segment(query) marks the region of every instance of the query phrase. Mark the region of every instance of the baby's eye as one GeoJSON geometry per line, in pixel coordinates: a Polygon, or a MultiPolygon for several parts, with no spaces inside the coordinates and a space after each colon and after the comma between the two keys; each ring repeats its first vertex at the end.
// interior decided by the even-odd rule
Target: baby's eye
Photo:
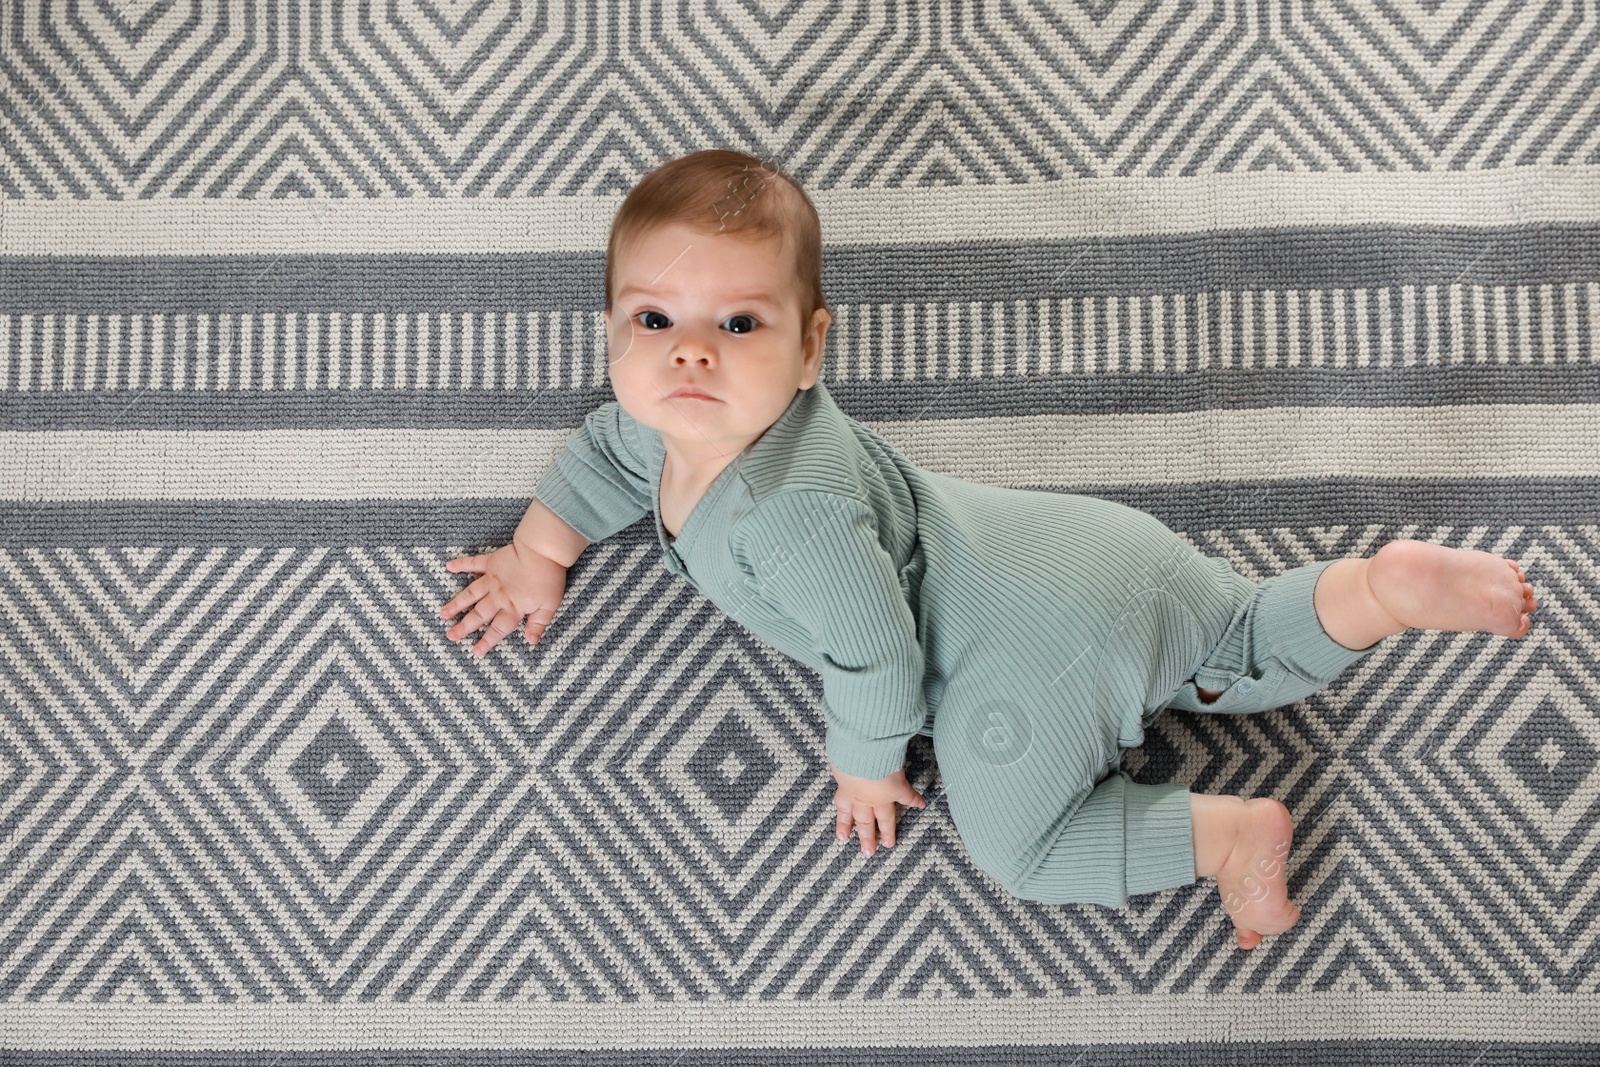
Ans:
{"type": "Polygon", "coordinates": [[[748,323],[748,325],[742,329],[736,329],[732,332],[741,333],[747,333],[756,328],[757,322],[752,316],[741,314],[729,318],[724,322],[731,323],[738,323],[736,322],[748,323]]]}
{"type": "MultiPolygon", "coordinates": [[[[658,312],[654,311],[646,311],[639,314],[638,318],[654,315],[664,320],[662,328],[666,325],[670,325],[670,320],[667,320],[665,316],[658,312]]],[[[656,329],[652,326],[647,322],[640,322],[647,329],[656,329]]]]}

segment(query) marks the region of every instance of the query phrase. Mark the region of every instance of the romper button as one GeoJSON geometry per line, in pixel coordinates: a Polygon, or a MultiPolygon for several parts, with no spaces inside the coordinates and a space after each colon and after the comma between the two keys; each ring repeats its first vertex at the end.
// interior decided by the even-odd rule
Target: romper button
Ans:
{"type": "Polygon", "coordinates": [[[1236,687],[1238,691],[1241,695],[1247,695],[1253,690],[1254,686],[1253,680],[1247,678],[1239,681],[1236,687]]]}

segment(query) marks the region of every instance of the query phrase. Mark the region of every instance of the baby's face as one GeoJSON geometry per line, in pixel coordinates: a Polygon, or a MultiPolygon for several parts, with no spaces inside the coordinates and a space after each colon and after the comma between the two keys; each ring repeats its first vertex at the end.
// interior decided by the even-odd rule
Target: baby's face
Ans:
{"type": "Polygon", "coordinates": [[[661,432],[675,460],[712,461],[735,454],[777,421],[800,388],[809,388],[817,379],[829,313],[819,308],[802,330],[799,296],[790,262],[781,255],[781,241],[704,233],[678,223],[649,230],[619,256],[614,268],[614,303],[607,318],[610,380],[620,405],[636,420],[661,432]],[[699,399],[669,395],[690,385],[713,398],[699,399]]]}

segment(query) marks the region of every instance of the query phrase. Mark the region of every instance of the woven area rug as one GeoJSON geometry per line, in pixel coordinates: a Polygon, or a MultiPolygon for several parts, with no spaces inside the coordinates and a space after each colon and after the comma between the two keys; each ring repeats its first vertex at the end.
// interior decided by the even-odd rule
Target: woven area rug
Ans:
{"type": "Polygon", "coordinates": [[[834,5],[739,2],[558,7],[511,3],[6,2],[0,18],[0,1060],[20,1064],[1268,1064],[1594,1064],[1600,1053],[1600,20],[1592,3],[834,5]],[[540,474],[587,411],[610,399],[600,315],[604,240],[620,196],[658,163],[709,146],[772,159],[804,183],[822,214],[831,329],[823,379],[843,408],[932,470],[991,484],[1100,495],[1142,508],[1255,579],[1409,536],[1520,559],[1542,603],[1527,639],[1429,632],[1399,636],[1308,701],[1249,718],[1167,713],[1126,766],[1140,779],[1284,800],[1298,824],[1289,878],[1300,926],[1243,953],[1209,880],[1109,909],[1015,900],[973,866],[952,824],[927,739],[912,744],[910,780],[932,803],[903,817],[899,846],[870,858],[835,840],[818,677],[741,629],[664,566],[647,520],[587,550],[571,570],[564,609],[537,649],[514,637],[481,661],[445,638],[437,608],[465,583],[444,562],[507,542],[540,474]]]}

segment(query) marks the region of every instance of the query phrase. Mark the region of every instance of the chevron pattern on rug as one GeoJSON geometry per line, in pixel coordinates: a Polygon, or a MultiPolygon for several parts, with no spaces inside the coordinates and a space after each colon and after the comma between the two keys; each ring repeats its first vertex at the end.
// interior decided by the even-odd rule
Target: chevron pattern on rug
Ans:
{"type": "Polygon", "coordinates": [[[641,146],[676,142],[690,123],[713,141],[779,144],[778,131],[808,131],[816,145],[791,170],[805,185],[989,183],[1136,173],[1164,176],[1208,171],[1454,169],[1597,161],[1600,100],[1593,81],[1600,27],[1589,4],[1379,2],[1331,7],[1211,3],[932,5],[890,14],[870,4],[781,6],[703,0],[683,5],[452,3],[322,4],[17,0],[0,13],[0,81],[27,106],[0,112],[0,194],[73,197],[515,196],[623,193],[638,177],[641,146]]]}

